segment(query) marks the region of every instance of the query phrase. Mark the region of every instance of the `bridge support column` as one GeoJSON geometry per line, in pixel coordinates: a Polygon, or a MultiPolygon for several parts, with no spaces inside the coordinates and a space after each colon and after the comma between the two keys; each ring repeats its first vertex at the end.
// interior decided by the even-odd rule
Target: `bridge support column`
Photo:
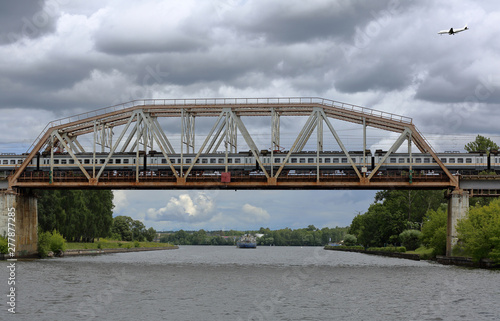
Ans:
{"type": "Polygon", "coordinates": [[[458,238],[456,227],[457,221],[467,216],[468,211],[469,207],[469,192],[462,190],[455,190],[449,195],[448,204],[448,210],[447,233],[446,256],[452,256],[452,247],[457,244],[458,238]]]}
{"type": "Polygon", "coordinates": [[[6,238],[14,232],[15,234],[15,245],[15,257],[32,255],[37,253],[38,234],[37,233],[38,224],[37,219],[37,199],[34,195],[27,193],[18,193],[0,192],[0,234],[6,238]]]}

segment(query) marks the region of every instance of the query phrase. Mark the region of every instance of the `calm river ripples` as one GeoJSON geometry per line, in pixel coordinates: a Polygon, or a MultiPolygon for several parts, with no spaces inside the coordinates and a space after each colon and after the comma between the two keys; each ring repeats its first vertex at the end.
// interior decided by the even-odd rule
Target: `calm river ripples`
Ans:
{"type": "Polygon", "coordinates": [[[16,315],[7,313],[7,283],[9,271],[7,261],[0,261],[0,289],[2,294],[0,320],[246,320],[500,320],[500,271],[469,269],[430,263],[344,252],[326,251],[320,248],[280,247],[259,247],[255,250],[224,247],[184,246],[177,250],[127,253],[93,256],[71,257],[16,263],[16,315]]]}

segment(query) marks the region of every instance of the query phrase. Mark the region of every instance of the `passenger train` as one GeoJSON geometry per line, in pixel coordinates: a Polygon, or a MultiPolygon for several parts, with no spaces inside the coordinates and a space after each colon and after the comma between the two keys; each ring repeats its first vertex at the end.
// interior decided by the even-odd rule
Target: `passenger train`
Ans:
{"type": "MultiPolygon", "coordinates": [[[[344,153],[331,151],[320,152],[318,161],[316,151],[292,153],[284,167],[285,174],[290,171],[299,173],[317,170],[317,160],[321,171],[349,172],[353,170],[344,153]]],[[[484,152],[463,153],[457,152],[438,153],[437,155],[447,168],[454,174],[476,174],[485,170],[500,173],[500,153],[495,150],[488,155],[484,152]]],[[[252,152],[246,151],[237,153],[230,153],[227,158],[228,170],[233,171],[247,172],[260,170],[258,164],[252,152]]],[[[193,167],[193,171],[202,171],[207,173],[224,172],[226,167],[226,157],[224,152],[212,154],[204,154],[199,157],[193,167]]],[[[149,171],[170,170],[170,166],[162,153],[153,151],[139,155],[140,171],[149,171]]],[[[110,159],[106,167],[106,171],[136,171],[136,153],[115,153],[110,159]]],[[[365,160],[363,160],[363,151],[349,152],[350,156],[358,168],[366,167],[369,172],[382,160],[386,152],[378,149],[374,154],[367,150],[365,160]]],[[[440,173],[440,168],[429,154],[412,153],[412,169],[416,172],[440,173]]],[[[401,171],[408,170],[410,161],[409,153],[394,153],[389,156],[381,167],[379,171],[401,171]]],[[[22,164],[27,155],[4,154],[0,154],[0,174],[6,177],[22,164]]],[[[288,151],[275,151],[271,157],[271,151],[263,150],[258,155],[267,171],[272,166],[277,169],[285,161],[288,151]]],[[[80,171],[73,158],[67,153],[55,154],[54,155],[54,171],[80,171]]],[[[50,154],[44,153],[39,153],[31,161],[25,171],[50,171],[50,154]]],[[[171,154],[168,158],[178,172],[182,166],[184,170],[190,167],[195,158],[196,154],[171,154]]],[[[93,153],[81,153],[76,155],[82,165],[88,170],[93,168],[93,153]]],[[[108,153],[97,153],[95,167],[99,169],[108,157],[108,153]]]]}

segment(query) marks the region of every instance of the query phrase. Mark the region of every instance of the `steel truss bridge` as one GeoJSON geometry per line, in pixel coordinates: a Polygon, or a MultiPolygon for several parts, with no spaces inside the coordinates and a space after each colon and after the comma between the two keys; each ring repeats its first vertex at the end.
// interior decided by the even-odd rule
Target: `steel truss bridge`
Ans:
{"type": "Polygon", "coordinates": [[[413,123],[411,118],[368,108],[316,97],[293,98],[150,99],[137,100],[50,122],[31,146],[24,161],[8,179],[10,188],[91,188],[130,189],[202,189],[207,188],[252,189],[386,189],[392,188],[411,189],[430,189],[457,188],[460,180],[445,167],[432,148],[413,123]],[[363,159],[366,166],[366,128],[370,127],[400,134],[398,138],[373,169],[368,171],[364,165],[356,164],[332,124],[331,118],[361,125],[363,133],[363,159]],[[280,121],[282,117],[307,116],[307,120],[287,152],[279,154],[283,161],[277,164],[264,164],[260,149],[256,144],[241,117],[269,117],[271,139],[270,163],[280,148],[280,121]],[[238,132],[258,164],[259,175],[229,174],[217,178],[199,175],[193,169],[197,160],[201,157],[217,151],[225,157],[225,172],[230,173],[228,155],[238,151],[238,132]],[[408,163],[406,174],[394,175],[377,175],[384,161],[401,147],[406,140],[411,161],[412,145],[422,153],[430,155],[443,174],[436,176],[412,174],[412,163],[408,163]],[[351,175],[329,175],[322,171],[324,165],[318,161],[323,145],[325,132],[332,135],[347,160],[351,175]],[[316,132],[315,170],[313,174],[290,176],[283,170],[291,155],[301,152],[316,132]],[[145,175],[139,164],[142,156],[154,150],[162,154],[166,161],[167,175],[145,175]],[[113,155],[126,152],[135,156],[135,169],[124,174],[109,175],[110,161],[113,155]],[[174,150],[171,140],[158,121],[162,117],[177,118],[181,126],[181,136],[180,150],[174,150]],[[210,117],[215,120],[211,129],[199,146],[195,146],[195,120],[201,117],[210,117]],[[59,167],[54,165],[54,154],[67,153],[79,170],[69,175],[59,172],[59,167]],[[29,164],[41,153],[50,158],[50,172],[40,173],[27,170],[29,164]],[[92,155],[91,165],[84,165],[79,157],[83,153],[92,155]],[[92,142],[91,150],[85,149],[79,141],[85,137],[92,142]],[[174,154],[180,157],[180,164],[174,164],[172,158],[174,154]],[[189,164],[185,159],[187,154],[196,156],[189,164]],[[105,161],[97,161],[96,157],[105,153],[105,161]]]}

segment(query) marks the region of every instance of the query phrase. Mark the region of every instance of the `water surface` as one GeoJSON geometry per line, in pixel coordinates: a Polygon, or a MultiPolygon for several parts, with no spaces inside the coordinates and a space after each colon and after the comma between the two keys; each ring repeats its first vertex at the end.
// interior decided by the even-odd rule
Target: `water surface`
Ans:
{"type": "Polygon", "coordinates": [[[353,253],[326,251],[321,248],[303,247],[259,247],[255,249],[238,249],[234,247],[194,246],[183,246],[177,250],[125,253],[94,256],[70,257],[17,263],[16,304],[16,315],[9,315],[6,303],[8,271],[6,261],[0,262],[0,288],[4,294],[0,308],[0,320],[248,320],[500,320],[500,272],[447,266],[431,263],[353,253]]]}

